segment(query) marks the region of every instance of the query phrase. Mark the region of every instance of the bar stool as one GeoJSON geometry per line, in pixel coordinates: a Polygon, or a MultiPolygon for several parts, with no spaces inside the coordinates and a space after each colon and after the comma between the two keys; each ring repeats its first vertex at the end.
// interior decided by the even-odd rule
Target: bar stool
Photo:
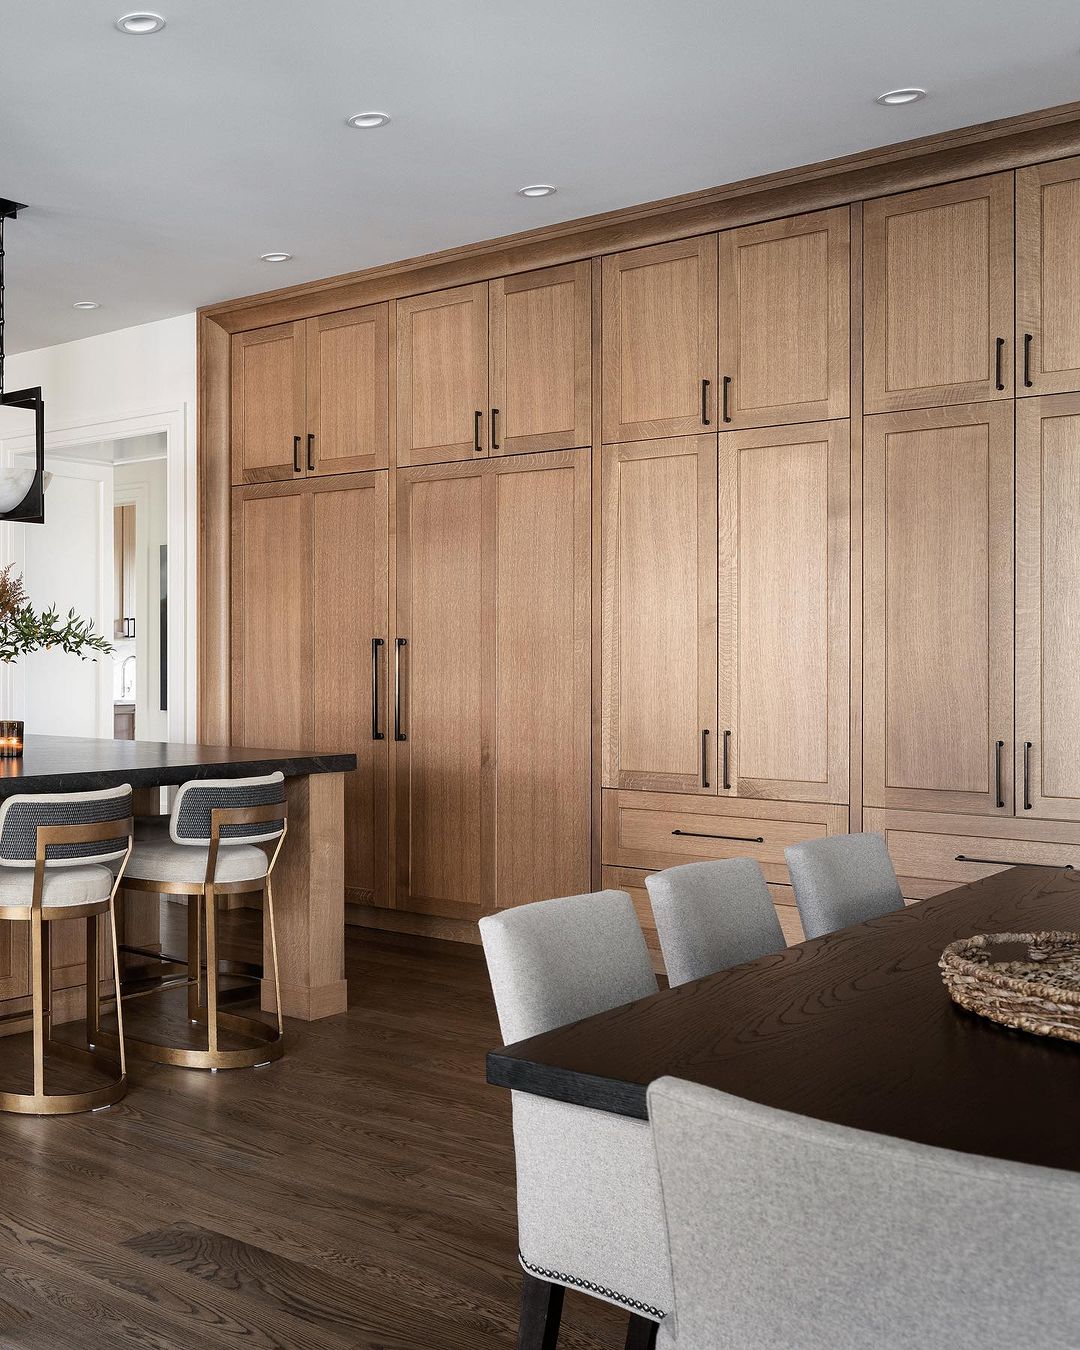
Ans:
{"type": "MultiPolygon", "coordinates": [[[[0,806],[0,920],[29,924],[33,1049],[33,1092],[0,1091],[0,1111],[33,1115],[59,1115],[90,1111],[116,1103],[125,1093],[127,1085],[116,932],[115,897],[133,848],[132,792],[128,785],[101,792],[9,796],[0,806]],[[86,919],[86,1048],[52,1040],[51,925],[60,919],[86,919]],[[101,921],[109,913],[113,975],[117,1004],[118,1035],[111,1038],[115,1054],[103,1047],[100,1035],[101,997],[100,981],[101,921]],[[108,1078],[100,1087],[74,1092],[49,1092],[45,1083],[45,1053],[79,1064],[88,1064],[108,1078]]],[[[25,1019],[27,1013],[16,1013],[2,1020],[25,1019]]]]}
{"type": "Polygon", "coordinates": [[[125,1000],[183,985],[187,988],[187,1021],[206,1027],[206,1048],[193,1048],[128,1035],[128,1051],[141,1058],[175,1066],[211,1070],[245,1068],[280,1058],[283,1052],[283,1026],[271,879],[288,827],[283,773],[278,772],[263,777],[189,781],[179,789],[166,829],[154,819],[137,822],[135,846],[124,876],[123,889],[187,897],[187,959],[165,963],[183,969],[183,975],[163,978],[151,989],[124,993],[125,1000]],[[262,891],[269,933],[276,1006],[276,1026],[220,1008],[218,978],[221,968],[217,947],[217,896],[262,891]],[[254,1046],[220,1048],[222,1031],[255,1040],[254,1046]]]}

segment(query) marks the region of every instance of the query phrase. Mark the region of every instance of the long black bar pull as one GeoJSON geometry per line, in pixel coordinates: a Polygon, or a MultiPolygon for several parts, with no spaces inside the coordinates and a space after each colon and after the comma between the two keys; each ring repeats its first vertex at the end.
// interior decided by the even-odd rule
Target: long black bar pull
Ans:
{"type": "Polygon", "coordinates": [[[491,448],[497,451],[500,447],[497,437],[497,420],[500,410],[493,406],[490,411],[491,421],[491,448]]]}
{"type": "Polygon", "coordinates": [[[995,742],[995,786],[996,806],[1002,809],[1005,805],[1003,790],[1002,767],[1002,755],[1004,743],[1001,739],[995,742]]]}
{"type": "Polygon", "coordinates": [[[708,415],[709,409],[708,399],[711,381],[708,379],[702,379],[701,384],[701,419],[702,425],[706,426],[711,425],[710,419],[708,415]]]}
{"type": "Polygon", "coordinates": [[[314,473],[316,467],[314,459],[313,445],[315,440],[315,433],[307,433],[307,450],[306,459],[308,472],[314,473]]]}
{"type": "Polygon", "coordinates": [[[1030,758],[1033,743],[1025,740],[1023,748],[1023,810],[1032,810],[1033,806],[1031,798],[1031,765],[1030,758]]]}
{"type": "Polygon", "coordinates": [[[760,836],[754,837],[687,831],[676,829],[671,831],[672,836],[702,838],[738,842],[763,843],[764,839],[760,836]]]}
{"type": "Polygon", "coordinates": [[[293,472],[298,474],[302,472],[300,457],[301,436],[295,435],[293,438],[293,472]]]}
{"type": "Polygon", "coordinates": [[[407,740],[407,735],[401,730],[401,700],[400,657],[401,649],[407,645],[407,639],[398,637],[395,641],[394,688],[394,740],[402,742],[407,740]]]}
{"type": "Polygon", "coordinates": [[[722,745],[723,749],[722,760],[722,786],[725,791],[731,789],[730,773],[730,744],[731,734],[730,730],[723,731],[723,738],[722,745]]]}
{"type": "Polygon", "coordinates": [[[1033,335],[1029,333],[1024,333],[1023,372],[1023,382],[1025,387],[1030,388],[1034,385],[1031,376],[1031,356],[1033,339],[1033,335]]]}
{"type": "Polygon", "coordinates": [[[385,641],[381,638],[373,637],[371,641],[371,700],[372,714],[371,735],[373,740],[384,740],[384,734],[380,727],[379,699],[378,664],[378,654],[385,641]]]}
{"type": "Polygon", "coordinates": [[[483,414],[481,410],[476,410],[474,414],[474,451],[482,454],[483,450],[481,443],[481,426],[483,414]]]}
{"type": "Polygon", "coordinates": [[[732,382],[732,377],[725,375],[722,380],[722,421],[729,424],[732,420],[729,409],[729,393],[732,382]]]}
{"type": "Polygon", "coordinates": [[[1003,359],[1005,344],[1005,339],[1001,337],[997,337],[995,347],[995,388],[999,391],[1004,390],[1005,386],[1003,378],[1003,359]]]}
{"type": "Polygon", "coordinates": [[[710,785],[708,777],[708,743],[709,733],[708,729],[703,729],[701,733],[701,786],[707,789],[710,785]]]}

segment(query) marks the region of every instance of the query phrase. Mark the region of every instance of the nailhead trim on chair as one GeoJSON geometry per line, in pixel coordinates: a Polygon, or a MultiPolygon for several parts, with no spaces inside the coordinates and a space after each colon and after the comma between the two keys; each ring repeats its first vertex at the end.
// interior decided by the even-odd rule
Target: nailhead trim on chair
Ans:
{"type": "Polygon", "coordinates": [[[557,1282],[590,1293],[599,1295],[624,1307],[629,1310],[640,1313],[658,1322],[662,1322],[666,1315],[664,1311],[633,1299],[594,1283],[577,1278],[564,1273],[547,1270],[531,1264],[519,1253],[519,1262],[528,1273],[551,1282],[557,1282]]]}

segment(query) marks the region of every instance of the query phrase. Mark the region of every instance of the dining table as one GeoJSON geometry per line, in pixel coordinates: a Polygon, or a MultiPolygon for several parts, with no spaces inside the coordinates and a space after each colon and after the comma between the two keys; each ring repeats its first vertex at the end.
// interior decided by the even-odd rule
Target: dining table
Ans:
{"type": "MultiPolygon", "coordinates": [[[[34,735],[26,736],[21,758],[0,759],[0,800],[22,793],[60,793],[101,790],[129,783],[132,788],[136,815],[160,815],[161,789],[189,781],[256,776],[281,771],[285,777],[289,828],[275,876],[275,909],[282,1007],[286,1016],[311,1020],[343,1012],[348,1001],[344,967],[344,775],[357,767],[353,753],[34,735]]],[[[153,950],[160,943],[158,898],[131,890],[122,896],[125,942],[153,950]]],[[[79,966],[79,979],[56,978],[57,1020],[62,1020],[67,1004],[81,1005],[85,966],[79,966]]],[[[24,974],[19,954],[11,947],[6,954],[11,973],[6,985],[0,968],[0,1009],[23,989],[24,974]]],[[[273,980],[262,980],[261,1006],[274,1010],[273,980]]]]}
{"type": "Polygon", "coordinates": [[[1080,871],[1018,865],[859,924],[491,1051],[487,1057],[487,1080],[498,1086],[630,1117],[647,1119],[647,1088],[655,1079],[670,1075],[803,1116],[947,1149],[1080,1172],[1080,1044],[1011,1029],[963,1010],[951,1001],[938,966],[943,951],[953,941],[977,934],[1080,932],[1080,871]]]}

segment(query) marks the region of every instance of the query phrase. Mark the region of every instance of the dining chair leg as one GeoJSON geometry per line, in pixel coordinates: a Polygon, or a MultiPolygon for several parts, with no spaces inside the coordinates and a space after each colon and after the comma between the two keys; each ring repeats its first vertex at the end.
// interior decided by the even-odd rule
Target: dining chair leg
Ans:
{"type": "Polygon", "coordinates": [[[632,1313],[629,1322],[625,1344],[625,1350],[654,1350],[656,1343],[660,1324],[649,1319],[632,1313]]]}
{"type": "Polygon", "coordinates": [[[86,917],[86,1041],[88,1047],[93,1047],[97,1042],[100,1029],[100,915],[94,914],[86,917]]]}
{"type": "Polygon", "coordinates": [[[555,1350],[558,1342],[565,1290],[562,1285],[554,1284],[524,1272],[517,1346],[517,1350],[555,1350]]]}

